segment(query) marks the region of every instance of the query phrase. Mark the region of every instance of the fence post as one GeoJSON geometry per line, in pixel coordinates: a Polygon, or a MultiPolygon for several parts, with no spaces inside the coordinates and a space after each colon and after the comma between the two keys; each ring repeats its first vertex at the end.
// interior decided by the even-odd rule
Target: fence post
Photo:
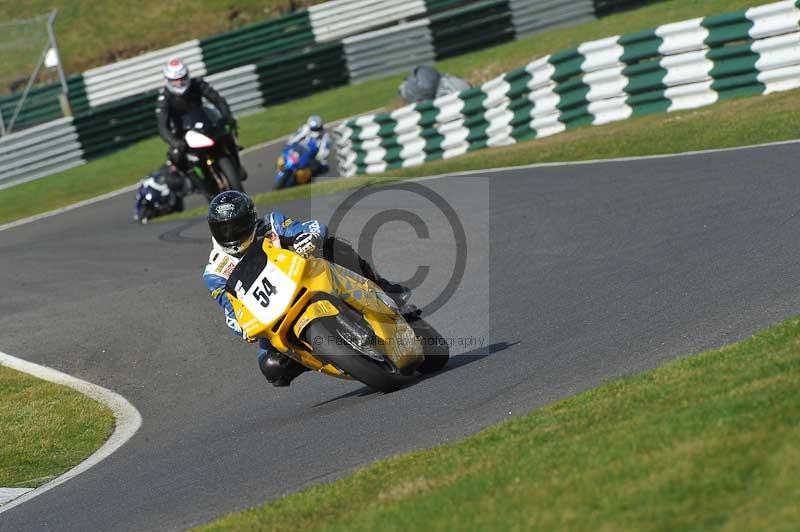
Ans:
{"type": "Polygon", "coordinates": [[[53,26],[59,10],[54,9],[48,18],[47,29],[51,48],[55,51],[57,62],[56,66],[62,88],[62,92],[59,96],[59,102],[63,116],[72,116],[72,111],[69,99],[69,91],[64,72],[59,49],[57,43],[53,26]]]}

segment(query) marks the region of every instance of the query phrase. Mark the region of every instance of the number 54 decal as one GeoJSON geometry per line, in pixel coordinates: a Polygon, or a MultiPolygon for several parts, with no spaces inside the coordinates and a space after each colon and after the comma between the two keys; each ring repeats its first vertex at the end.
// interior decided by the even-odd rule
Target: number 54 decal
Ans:
{"type": "Polygon", "coordinates": [[[255,285],[253,295],[260,305],[265,308],[269,306],[270,302],[270,296],[277,294],[277,289],[269,280],[265,275],[261,279],[261,286],[255,285]]]}

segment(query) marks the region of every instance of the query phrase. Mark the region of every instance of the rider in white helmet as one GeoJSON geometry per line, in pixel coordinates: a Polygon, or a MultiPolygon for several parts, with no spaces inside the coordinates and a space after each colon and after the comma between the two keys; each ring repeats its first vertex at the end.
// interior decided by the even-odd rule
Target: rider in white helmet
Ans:
{"type": "MultiPolygon", "coordinates": [[[[184,132],[181,125],[181,117],[197,106],[202,106],[204,99],[213,105],[219,112],[224,122],[231,132],[236,129],[236,122],[230,109],[225,99],[205,81],[201,78],[191,78],[188,67],[180,58],[174,58],[169,60],[163,68],[163,73],[165,80],[165,85],[159,93],[156,105],[156,112],[159,134],[170,146],[167,156],[168,162],[179,170],[185,173],[188,169],[185,157],[187,147],[184,141],[184,132]]],[[[237,149],[232,149],[231,153],[238,153],[237,149]]]]}
{"type": "Polygon", "coordinates": [[[326,173],[329,169],[327,162],[330,154],[330,138],[324,127],[324,123],[321,117],[317,115],[311,115],[306,122],[293,134],[288,138],[288,144],[299,143],[312,151],[316,151],[315,159],[312,162],[312,171],[314,175],[322,173],[326,173]]]}

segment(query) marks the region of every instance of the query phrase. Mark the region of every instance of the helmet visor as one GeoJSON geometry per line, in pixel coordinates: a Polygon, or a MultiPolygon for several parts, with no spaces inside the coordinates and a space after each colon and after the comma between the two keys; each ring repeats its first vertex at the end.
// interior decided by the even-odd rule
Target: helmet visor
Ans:
{"type": "Polygon", "coordinates": [[[241,217],[223,221],[209,221],[209,227],[213,237],[219,244],[225,247],[233,247],[238,246],[250,238],[256,226],[251,217],[241,217]]]}
{"type": "Polygon", "coordinates": [[[167,81],[170,86],[175,89],[184,89],[188,84],[188,76],[186,76],[176,79],[168,79],[167,81]]]}

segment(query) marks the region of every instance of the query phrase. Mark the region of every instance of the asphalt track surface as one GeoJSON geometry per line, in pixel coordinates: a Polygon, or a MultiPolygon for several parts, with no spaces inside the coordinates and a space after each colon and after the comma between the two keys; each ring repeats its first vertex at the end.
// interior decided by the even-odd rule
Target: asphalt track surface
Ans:
{"type": "MultiPolygon", "coordinates": [[[[427,199],[401,190],[377,195],[350,211],[338,232],[357,241],[359,225],[384,210],[409,209],[425,220],[430,232],[421,239],[406,222],[390,222],[376,232],[375,260],[380,270],[397,279],[410,278],[418,265],[431,265],[431,274],[415,292],[414,301],[424,306],[449,279],[459,250],[467,252],[464,277],[449,301],[429,318],[445,337],[480,339],[484,346],[455,344],[449,370],[389,395],[372,393],[361,385],[306,373],[287,390],[268,387],[256,368],[254,348],[226,332],[218,306],[208,298],[200,278],[209,248],[202,220],[138,226],[130,222],[131,197],[124,196],[0,233],[0,330],[2,351],[72,374],[122,394],[138,408],[145,422],[129,443],[88,472],[0,516],[1,531],[178,530],[347,473],[376,459],[466,436],[486,426],[620,376],[644,371],[677,356],[732,342],[798,313],[800,306],[800,182],[796,174],[796,144],[663,159],[503,171],[484,176],[455,176],[421,182],[449,201],[467,232],[466,246],[455,246],[449,224],[427,199]]],[[[328,219],[347,194],[279,205],[292,216],[328,219]]]]}

